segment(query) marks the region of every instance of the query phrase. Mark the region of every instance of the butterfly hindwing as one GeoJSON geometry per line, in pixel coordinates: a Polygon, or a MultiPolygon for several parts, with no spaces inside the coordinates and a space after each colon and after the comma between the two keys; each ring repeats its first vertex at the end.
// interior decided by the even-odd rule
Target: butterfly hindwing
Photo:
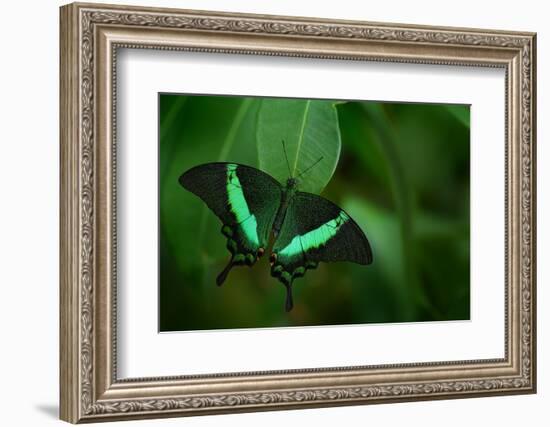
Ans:
{"type": "Polygon", "coordinates": [[[219,217],[223,224],[222,232],[227,238],[227,247],[231,254],[231,259],[226,267],[217,278],[218,285],[222,284],[233,265],[245,265],[252,266],[263,253],[267,245],[272,226],[281,200],[281,185],[268,175],[255,168],[239,164],[218,162],[205,164],[194,167],[180,176],[179,181],[182,186],[202,199],[211,210],[219,217]]]}
{"type": "Polygon", "coordinates": [[[271,275],[279,279],[285,286],[287,290],[286,308],[288,312],[292,307],[292,298],[291,287],[294,279],[304,276],[307,270],[316,268],[319,262],[347,261],[365,265],[372,263],[372,253],[369,242],[361,229],[350,216],[335,204],[320,196],[302,192],[296,192],[289,205],[280,231],[274,244],[272,259],[271,275]]]}

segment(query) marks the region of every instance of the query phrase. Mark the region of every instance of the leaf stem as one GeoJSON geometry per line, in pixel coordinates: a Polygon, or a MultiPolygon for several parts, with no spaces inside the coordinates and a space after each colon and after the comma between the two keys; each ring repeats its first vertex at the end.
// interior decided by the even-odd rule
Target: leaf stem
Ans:
{"type": "MultiPolygon", "coordinates": [[[[418,273],[415,266],[414,259],[413,236],[413,224],[412,220],[413,202],[412,198],[413,190],[410,186],[404,172],[402,160],[398,151],[397,140],[393,130],[393,126],[382,104],[375,104],[361,104],[363,110],[369,118],[379,136],[378,140],[380,148],[388,162],[392,190],[394,200],[398,214],[401,219],[400,224],[405,272],[405,282],[411,286],[403,289],[405,300],[413,297],[429,310],[429,303],[418,281],[418,273]]],[[[413,320],[416,316],[416,305],[407,304],[404,300],[402,305],[406,318],[413,320]]]]}

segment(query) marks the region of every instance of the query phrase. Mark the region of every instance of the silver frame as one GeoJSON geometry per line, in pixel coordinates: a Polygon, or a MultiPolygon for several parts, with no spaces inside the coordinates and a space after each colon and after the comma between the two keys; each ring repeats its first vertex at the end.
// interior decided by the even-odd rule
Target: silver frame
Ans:
{"type": "Polygon", "coordinates": [[[74,423],[82,422],[296,408],[527,393],[536,391],[535,298],[536,259],[535,112],[535,34],[503,31],[433,27],[195,11],[76,3],[61,7],[61,73],[60,92],[61,178],[60,383],[61,419],[74,423]],[[159,378],[116,379],[116,167],[115,146],[116,60],[118,48],[183,50],[232,54],[271,55],[351,60],[500,67],[506,70],[506,176],[506,212],[505,355],[503,359],[262,372],[159,378]]]}

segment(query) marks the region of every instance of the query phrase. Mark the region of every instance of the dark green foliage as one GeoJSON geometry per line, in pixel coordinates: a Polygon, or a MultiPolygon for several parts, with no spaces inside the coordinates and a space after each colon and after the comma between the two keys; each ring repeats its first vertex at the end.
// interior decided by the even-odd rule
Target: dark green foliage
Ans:
{"type": "MultiPolygon", "coordinates": [[[[294,287],[294,309],[286,314],[280,307],[286,291],[269,276],[269,259],[264,255],[252,269],[237,268],[232,271],[227,286],[215,287],[216,276],[227,263],[226,237],[220,233],[220,223],[201,200],[178,186],[178,178],[182,172],[200,164],[216,161],[230,161],[259,167],[258,126],[262,99],[229,97],[161,95],[160,100],[160,255],[160,331],[204,329],[468,319],[470,315],[469,260],[469,107],[463,106],[346,102],[335,107],[341,148],[336,170],[323,190],[322,195],[344,209],[368,235],[375,261],[368,268],[352,263],[320,263],[314,273],[307,273],[294,287]]],[[[273,162],[285,166],[280,150],[273,162]]],[[[273,134],[274,148],[280,149],[280,137],[273,134]]]]}

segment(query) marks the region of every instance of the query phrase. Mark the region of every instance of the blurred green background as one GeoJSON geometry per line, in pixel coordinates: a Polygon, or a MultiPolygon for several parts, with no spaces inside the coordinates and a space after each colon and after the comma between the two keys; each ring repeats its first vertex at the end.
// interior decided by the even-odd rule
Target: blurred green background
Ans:
{"type": "Polygon", "coordinates": [[[159,259],[160,331],[422,321],[463,320],[470,317],[469,248],[469,106],[372,102],[274,99],[245,97],[195,96],[159,94],[159,144],[160,226],[159,259]],[[375,262],[370,266],[342,263],[323,264],[294,283],[294,308],[289,314],[284,311],[285,287],[269,275],[269,257],[264,257],[253,267],[234,267],[223,287],[217,287],[214,280],[229,258],[225,237],[220,233],[221,223],[200,199],[180,186],[177,178],[192,166],[215,161],[231,161],[260,168],[281,180],[287,176],[280,140],[286,138],[293,144],[291,132],[282,128],[285,123],[291,123],[306,101],[308,111],[320,111],[318,115],[310,114],[306,129],[315,143],[308,144],[309,151],[299,163],[307,163],[316,150],[330,153],[331,160],[315,171],[310,183],[305,175],[303,191],[318,192],[347,211],[362,228],[372,245],[375,262]]]}

